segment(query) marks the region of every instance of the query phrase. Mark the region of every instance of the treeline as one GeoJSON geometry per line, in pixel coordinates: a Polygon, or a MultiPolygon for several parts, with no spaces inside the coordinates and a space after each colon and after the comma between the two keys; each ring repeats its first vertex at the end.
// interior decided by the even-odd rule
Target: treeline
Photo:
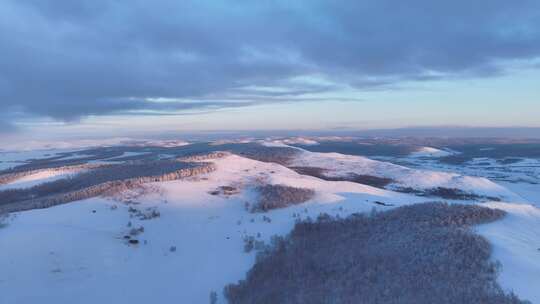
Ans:
{"type": "Polygon", "coordinates": [[[199,154],[185,157],[181,157],[177,159],[178,161],[191,162],[202,161],[216,159],[222,158],[231,154],[227,152],[217,151],[215,152],[207,153],[203,154],[199,154]]]}
{"type": "Polygon", "coordinates": [[[272,243],[258,255],[255,265],[248,273],[246,279],[225,288],[225,296],[230,304],[257,303],[308,303],[312,304],[379,303],[397,304],[402,303],[420,304],[487,303],[510,304],[525,303],[512,294],[505,293],[497,283],[498,264],[490,260],[491,250],[490,244],[483,238],[473,233],[469,226],[494,221],[503,217],[505,213],[500,210],[484,208],[478,206],[435,203],[427,203],[402,207],[386,212],[369,215],[353,215],[345,219],[334,218],[322,214],[317,221],[298,222],[289,236],[274,238],[272,243]]]}
{"type": "Polygon", "coordinates": [[[193,164],[170,161],[115,165],[87,172],[68,178],[38,185],[27,189],[13,189],[0,191],[0,213],[42,208],[110,193],[117,192],[132,188],[144,183],[169,181],[210,172],[215,170],[215,166],[209,163],[193,164]]]}

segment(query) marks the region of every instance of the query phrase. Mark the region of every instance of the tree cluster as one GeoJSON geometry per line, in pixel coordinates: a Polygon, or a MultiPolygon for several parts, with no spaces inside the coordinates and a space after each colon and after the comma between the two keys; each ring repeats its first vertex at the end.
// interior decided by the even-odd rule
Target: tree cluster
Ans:
{"type": "Polygon", "coordinates": [[[524,303],[514,295],[505,293],[496,282],[498,264],[490,260],[491,248],[487,241],[470,230],[470,226],[497,220],[505,216],[503,211],[468,205],[451,205],[440,203],[427,203],[402,207],[389,211],[367,215],[357,214],[344,219],[321,216],[315,221],[299,222],[288,236],[273,238],[272,244],[259,253],[256,263],[248,273],[246,279],[226,287],[224,293],[230,303],[308,303],[313,304],[333,303],[337,304],[354,303],[413,303],[417,304],[428,303],[450,304],[455,303],[524,303]]]}
{"type": "Polygon", "coordinates": [[[284,208],[289,206],[303,203],[311,199],[315,195],[315,191],[311,189],[293,187],[279,184],[275,185],[268,184],[256,187],[256,191],[258,194],[258,201],[252,205],[251,212],[265,212],[273,209],[284,208]]]}

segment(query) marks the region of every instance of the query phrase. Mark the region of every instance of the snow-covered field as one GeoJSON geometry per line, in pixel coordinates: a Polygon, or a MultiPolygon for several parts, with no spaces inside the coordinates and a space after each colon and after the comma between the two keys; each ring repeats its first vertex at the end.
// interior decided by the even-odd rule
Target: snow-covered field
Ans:
{"type": "MultiPolygon", "coordinates": [[[[408,204],[430,201],[434,199],[381,189],[346,181],[327,181],[297,173],[281,165],[257,161],[233,155],[213,160],[218,170],[195,178],[151,184],[149,193],[131,197],[129,192],[121,197],[94,198],[45,209],[21,212],[10,215],[0,233],[0,303],[157,303],[209,303],[210,292],[217,291],[219,303],[223,303],[221,292],[224,286],[243,278],[255,261],[255,252],[244,253],[244,238],[252,236],[267,243],[273,235],[283,235],[289,232],[297,219],[315,218],[321,213],[344,216],[357,212],[369,212],[374,208],[382,210],[408,204]],[[253,186],[261,183],[280,184],[317,190],[315,197],[306,203],[261,214],[247,212],[245,205],[254,201],[253,186]],[[231,186],[240,190],[236,195],[210,194],[221,186],[231,186]],[[144,227],[144,231],[131,238],[139,240],[139,244],[129,244],[125,236],[138,227],[144,227]],[[161,216],[145,219],[139,215],[157,210],[161,216]],[[382,202],[393,206],[384,206],[375,202],[382,202]]],[[[533,303],[540,303],[540,291],[533,282],[540,280],[540,210],[530,204],[533,197],[482,177],[471,177],[453,173],[414,169],[365,158],[334,153],[312,153],[303,151],[294,161],[294,166],[315,166],[329,169],[331,174],[355,173],[390,177],[401,185],[427,188],[440,186],[457,188],[505,198],[504,202],[484,203],[489,207],[507,210],[508,216],[503,220],[477,227],[478,232],[488,238],[494,249],[493,258],[502,262],[500,282],[504,288],[533,303]]]]}

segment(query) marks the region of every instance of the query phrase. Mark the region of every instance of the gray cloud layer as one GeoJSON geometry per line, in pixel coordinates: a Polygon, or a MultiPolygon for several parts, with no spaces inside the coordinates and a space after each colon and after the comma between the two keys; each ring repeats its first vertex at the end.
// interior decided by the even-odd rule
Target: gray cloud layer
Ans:
{"type": "Polygon", "coordinates": [[[5,134],[7,134],[17,130],[17,128],[11,123],[7,121],[0,120],[0,135],[5,134]]]}
{"type": "MultiPolygon", "coordinates": [[[[537,58],[540,54],[540,0],[477,0],[433,1],[429,0],[303,1],[179,1],[33,0],[3,0],[0,7],[0,105],[3,109],[67,120],[76,119],[83,116],[140,110],[171,111],[185,109],[230,107],[245,106],[256,102],[282,100],[307,93],[331,90],[332,86],[306,85],[290,82],[291,78],[307,75],[320,75],[337,83],[363,88],[407,80],[423,80],[443,77],[488,76],[503,72],[500,63],[506,60],[537,58]],[[277,86],[291,89],[287,93],[241,90],[245,86],[277,86]],[[156,97],[185,99],[189,102],[162,104],[147,100],[156,97]]],[[[6,121],[0,127],[8,128],[6,121]]]]}

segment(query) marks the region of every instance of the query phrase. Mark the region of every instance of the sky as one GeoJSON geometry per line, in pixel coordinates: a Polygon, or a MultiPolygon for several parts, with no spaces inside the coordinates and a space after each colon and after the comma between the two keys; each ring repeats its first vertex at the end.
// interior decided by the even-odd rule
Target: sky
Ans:
{"type": "Polygon", "coordinates": [[[246,0],[213,1],[63,0],[2,0],[0,7],[0,137],[25,137],[110,136],[181,131],[262,130],[356,130],[432,126],[505,127],[540,127],[540,0],[515,0],[438,1],[424,0],[395,1],[385,0],[343,1],[297,0],[254,1],[246,0]]]}

